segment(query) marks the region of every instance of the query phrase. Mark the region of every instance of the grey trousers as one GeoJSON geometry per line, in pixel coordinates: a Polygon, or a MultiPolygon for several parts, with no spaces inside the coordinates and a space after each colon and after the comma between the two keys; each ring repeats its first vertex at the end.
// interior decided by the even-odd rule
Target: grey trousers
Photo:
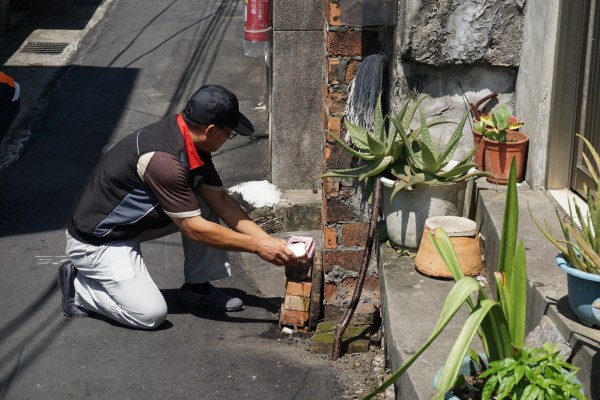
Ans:
{"type": "MultiPolygon", "coordinates": [[[[78,306],[96,312],[128,326],[144,329],[154,329],[167,318],[167,304],[148,272],[141,253],[140,243],[171,234],[178,230],[174,223],[164,229],[147,231],[136,237],[99,246],[90,245],[79,241],[66,232],[66,254],[78,271],[75,281],[75,301],[78,306]]],[[[227,252],[209,247],[182,236],[184,255],[184,274],[186,283],[200,283],[231,277],[231,272],[227,252]]],[[[201,200],[201,210],[203,218],[219,224],[218,218],[212,214],[208,205],[201,200]]]]}

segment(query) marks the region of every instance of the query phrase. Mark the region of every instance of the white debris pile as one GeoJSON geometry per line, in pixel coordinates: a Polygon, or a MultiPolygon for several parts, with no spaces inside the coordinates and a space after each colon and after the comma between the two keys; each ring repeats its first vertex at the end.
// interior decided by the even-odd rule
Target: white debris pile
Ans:
{"type": "Polygon", "coordinates": [[[281,197],[281,193],[277,188],[277,187],[265,180],[261,181],[254,181],[242,183],[230,188],[228,192],[233,192],[240,193],[245,201],[257,208],[272,206],[280,202],[281,197]]]}

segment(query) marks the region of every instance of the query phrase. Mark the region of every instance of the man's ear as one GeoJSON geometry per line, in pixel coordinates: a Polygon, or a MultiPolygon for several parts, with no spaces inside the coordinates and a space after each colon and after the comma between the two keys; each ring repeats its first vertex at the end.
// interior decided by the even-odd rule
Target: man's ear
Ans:
{"type": "Polygon", "coordinates": [[[209,125],[205,125],[201,126],[204,128],[204,133],[208,138],[208,136],[216,134],[218,132],[217,127],[215,124],[207,124],[209,125]]]}

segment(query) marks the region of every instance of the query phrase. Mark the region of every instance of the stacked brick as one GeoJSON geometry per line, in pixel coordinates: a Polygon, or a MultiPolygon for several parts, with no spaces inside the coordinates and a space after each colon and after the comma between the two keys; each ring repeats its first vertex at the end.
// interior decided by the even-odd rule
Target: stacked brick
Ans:
{"type": "Polygon", "coordinates": [[[286,280],[286,290],[283,304],[281,305],[280,320],[280,325],[291,327],[299,331],[307,330],[309,321],[310,301],[312,283],[309,277],[305,280],[299,281],[286,280]]]}
{"type": "MultiPolygon", "coordinates": [[[[357,188],[355,179],[328,178],[323,180],[322,201],[322,229],[324,237],[323,255],[324,289],[324,318],[330,320],[339,320],[352,297],[367,238],[369,210],[366,206],[366,199],[360,199],[361,190],[357,188]]],[[[340,0],[325,0],[326,19],[325,34],[325,72],[323,90],[324,101],[323,114],[324,138],[324,170],[352,167],[352,158],[328,136],[327,131],[340,137],[345,136],[344,113],[349,84],[356,74],[362,60],[368,55],[378,53],[381,47],[378,41],[377,29],[355,28],[344,25],[341,20],[340,9],[340,0]]],[[[376,268],[370,268],[363,291],[361,302],[379,305],[380,301],[379,284],[376,273],[376,268]]],[[[371,307],[367,307],[371,314],[376,314],[371,307]]]]}

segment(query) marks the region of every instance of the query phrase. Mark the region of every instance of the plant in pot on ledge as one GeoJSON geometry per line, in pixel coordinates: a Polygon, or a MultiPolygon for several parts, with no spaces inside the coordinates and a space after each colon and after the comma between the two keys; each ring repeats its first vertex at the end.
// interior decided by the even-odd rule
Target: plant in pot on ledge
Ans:
{"type": "MultiPolygon", "coordinates": [[[[474,104],[467,101],[472,119],[472,128],[476,125],[480,123],[482,117],[489,120],[492,116],[491,111],[485,109],[485,107],[490,101],[498,96],[498,92],[493,92],[480,99],[474,104]]],[[[474,162],[479,170],[485,171],[484,152],[485,148],[484,135],[483,136],[484,130],[481,126],[477,129],[472,129],[474,144],[477,147],[474,156],[474,162]]],[[[508,119],[508,123],[511,125],[509,129],[517,132],[523,124],[516,116],[512,115],[508,119]]]]}
{"type": "Polygon", "coordinates": [[[476,171],[472,159],[475,148],[459,161],[452,160],[457,148],[467,116],[464,117],[451,134],[445,145],[434,145],[429,129],[434,126],[452,123],[447,121],[428,122],[421,112],[417,128],[411,128],[411,124],[425,96],[417,100],[411,98],[405,102],[396,116],[383,116],[380,98],[376,106],[373,132],[369,131],[346,121],[347,129],[354,147],[347,144],[337,136],[330,134],[333,139],[345,150],[361,162],[356,168],[329,171],[321,177],[354,178],[367,181],[367,187],[371,187],[373,179],[381,179],[384,186],[384,209],[388,237],[395,244],[402,247],[417,248],[422,237],[425,220],[430,217],[444,215],[462,215],[467,181],[472,177],[485,175],[484,171],[476,171]],[[385,125],[390,120],[389,133],[385,125]]]}
{"type": "Polygon", "coordinates": [[[516,173],[517,183],[522,180],[525,163],[526,152],[529,139],[527,135],[516,130],[524,124],[514,118],[506,105],[502,104],[493,108],[490,113],[486,114],[480,116],[479,121],[475,122],[473,126],[473,133],[483,135],[484,147],[483,154],[484,170],[489,174],[486,178],[488,182],[499,184],[507,184],[512,159],[516,158],[516,173]]]}
{"type": "Polygon", "coordinates": [[[585,201],[588,208],[586,216],[577,204],[570,208],[570,218],[565,221],[561,219],[557,209],[557,215],[564,238],[563,240],[556,238],[546,223],[546,229],[543,229],[531,215],[535,223],[545,236],[559,249],[560,253],[556,258],[556,263],[567,275],[567,285],[569,304],[580,322],[589,327],[595,326],[600,327],[600,238],[596,234],[600,229],[600,157],[590,142],[581,135],[577,135],[585,144],[593,160],[593,163],[586,154],[582,153],[585,164],[594,182],[593,190],[584,184],[585,201]]]}
{"type": "Polygon", "coordinates": [[[430,236],[443,260],[451,271],[456,281],[446,298],[438,320],[428,340],[397,370],[373,392],[364,399],[370,399],[397,381],[436,339],[465,303],[468,310],[468,315],[440,373],[437,377],[435,399],[453,398],[486,399],[586,399],[574,374],[579,370],[563,360],[555,346],[547,344],[540,348],[525,349],[525,334],[527,299],[527,270],[525,248],[522,241],[517,241],[518,219],[518,204],[516,184],[516,164],[514,160],[511,164],[499,253],[497,270],[494,274],[496,279],[496,297],[492,299],[475,278],[464,276],[451,242],[444,230],[439,228],[430,236]],[[476,334],[479,335],[485,354],[480,354],[469,348],[476,334]],[[466,387],[470,390],[469,397],[453,397],[451,392],[463,394],[466,387]],[[481,385],[465,384],[473,376],[481,385]]]}

